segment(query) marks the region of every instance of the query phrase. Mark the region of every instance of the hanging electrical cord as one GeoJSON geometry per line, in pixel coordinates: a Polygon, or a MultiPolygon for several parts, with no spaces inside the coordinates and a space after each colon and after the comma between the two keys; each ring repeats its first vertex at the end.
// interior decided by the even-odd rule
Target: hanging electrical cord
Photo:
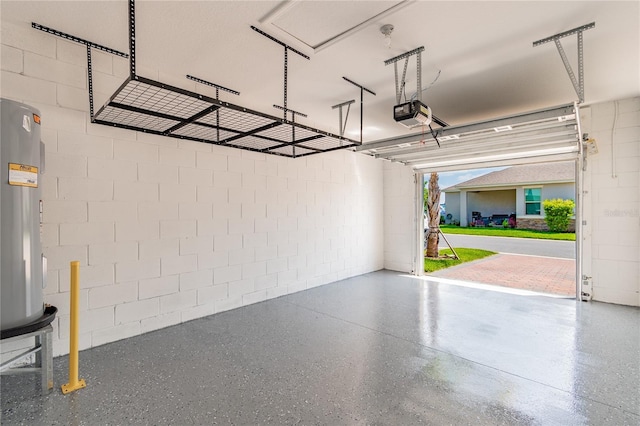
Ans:
{"type": "MultiPolygon", "coordinates": [[[[439,78],[441,74],[441,70],[438,70],[438,72],[435,78],[434,79],[426,88],[422,89],[422,92],[424,92],[432,87],[436,82],[439,78]]],[[[417,92],[412,95],[411,100],[412,101],[417,98],[417,92]]],[[[406,100],[406,96],[405,94],[405,98],[406,100]]]]}
{"type": "Polygon", "coordinates": [[[433,81],[425,88],[424,87],[423,92],[427,90],[434,85],[439,78],[442,70],[440,69],[437,74],[433,81]]]}
{"type": "Polygon", "coordinates": [[[432,124],[429,124],[429,128],[431,132],[432,137],[434,138],[437,143],[438,147],[440,147],[440,143],[437,137],[437,135],[435,131],[433,129],[431,125],[432,124]]]}

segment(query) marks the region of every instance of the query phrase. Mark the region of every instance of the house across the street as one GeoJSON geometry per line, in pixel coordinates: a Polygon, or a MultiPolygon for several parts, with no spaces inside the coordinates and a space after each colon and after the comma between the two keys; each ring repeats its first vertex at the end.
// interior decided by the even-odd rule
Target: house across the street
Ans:
{"type": "MultiPolygon", "coordinates": [[[[548,229],[545,222],[542,204],[544,200],[558,198],[575,200],[575,163],[571,161],[514,166],[475,178],[444,189],[446,196],[446,211],[444,215],[446,223],[458,223],[462,226],[501,226],[504,220],[515,219],[518,228],[529,229],[548,229]]],[[[573,219],[570,225],[570,231],[576,229],[573,219]]]]}

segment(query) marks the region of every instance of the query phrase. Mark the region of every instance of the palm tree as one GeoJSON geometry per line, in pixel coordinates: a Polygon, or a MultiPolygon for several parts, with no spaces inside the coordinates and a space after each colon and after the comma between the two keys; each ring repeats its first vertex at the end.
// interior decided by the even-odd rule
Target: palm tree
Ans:
{"type": "Polygon", "coordinates": [[[440,199],[441,191],[438,182],[439,178],[438,173],[431,173],[428,185],[428,197],[426,202],[429,219],[429,230],[427,238],[426,257],[437,258],[438,256],[438,249],[440,214],[440,199]]]}

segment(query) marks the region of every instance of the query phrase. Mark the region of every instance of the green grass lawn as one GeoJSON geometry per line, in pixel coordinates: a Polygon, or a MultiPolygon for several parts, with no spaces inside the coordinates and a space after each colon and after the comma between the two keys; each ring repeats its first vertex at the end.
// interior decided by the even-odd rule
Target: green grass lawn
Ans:
{"type": "Polygon", "coordinates": [[[497,227],[462,227],[451,225],[439,225],[442,232],[446,234],[460,234],[471,235],[492,236],[511,237],[554,240],[575,241],[575,233],[562,233],[547,231],[543,231],[520,229],[516,229],[497,227]]]}
{"type": "MultiPolygon", "coordinates": [[[[460,260],[454,259],[439,259],[425,258],[424,262],[425,272],[432,272],[443,269],[463,263],[479,259],[496,254],[496,252],[478,249],[468,248],[455,248],[456,252],[460,258],[460,260]]],[[[447,255],[452,255],[452,251],[449,249],[444,249],[440,250],[440,256],[447,255]]]]}

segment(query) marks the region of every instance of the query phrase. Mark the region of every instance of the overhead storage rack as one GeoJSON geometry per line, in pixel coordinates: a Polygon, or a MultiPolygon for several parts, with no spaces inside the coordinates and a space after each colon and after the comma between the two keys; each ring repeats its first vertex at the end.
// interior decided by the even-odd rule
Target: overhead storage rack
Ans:
{"type": "Polygon", "coordinates": [[[294,122],[296,115],[305,116],[286,107],[286,54],[288,50],[307,56],[255,29],[285,47],[285,107],[277,107],[284,111],[282,118],[277,117],[219,100],[217,94],[220,89],[238,95],[236,91],[191,76],[187,78],[216,88],[216,99],[137,75],[135,57],[135,4],[133,0],[129,0],[129,55],[33,22],[33,28],[86,45],[87,49],[90,114],[92,123],[123,128],[170,137],[214,144],[257,152],[295,158],[341,149],[358,146],[360,142],[294,122]],[[130,75],[104,105],[94,114],[91,56],[91,49],[97,49],[123,57],[128,57],[130,62],[130,75]],[[286,117],[291,113],[291,121],[286,117]]]}
{"type": "Polygon", "coordinates": [[[359,145],[358,142],[299,124],[289,120],[272,116],[142,77],[136,75],[129,77],[94,116],[92,122],[177,138],[222,145],[235,148],[291,157],[300,157],[359,145]]]}

